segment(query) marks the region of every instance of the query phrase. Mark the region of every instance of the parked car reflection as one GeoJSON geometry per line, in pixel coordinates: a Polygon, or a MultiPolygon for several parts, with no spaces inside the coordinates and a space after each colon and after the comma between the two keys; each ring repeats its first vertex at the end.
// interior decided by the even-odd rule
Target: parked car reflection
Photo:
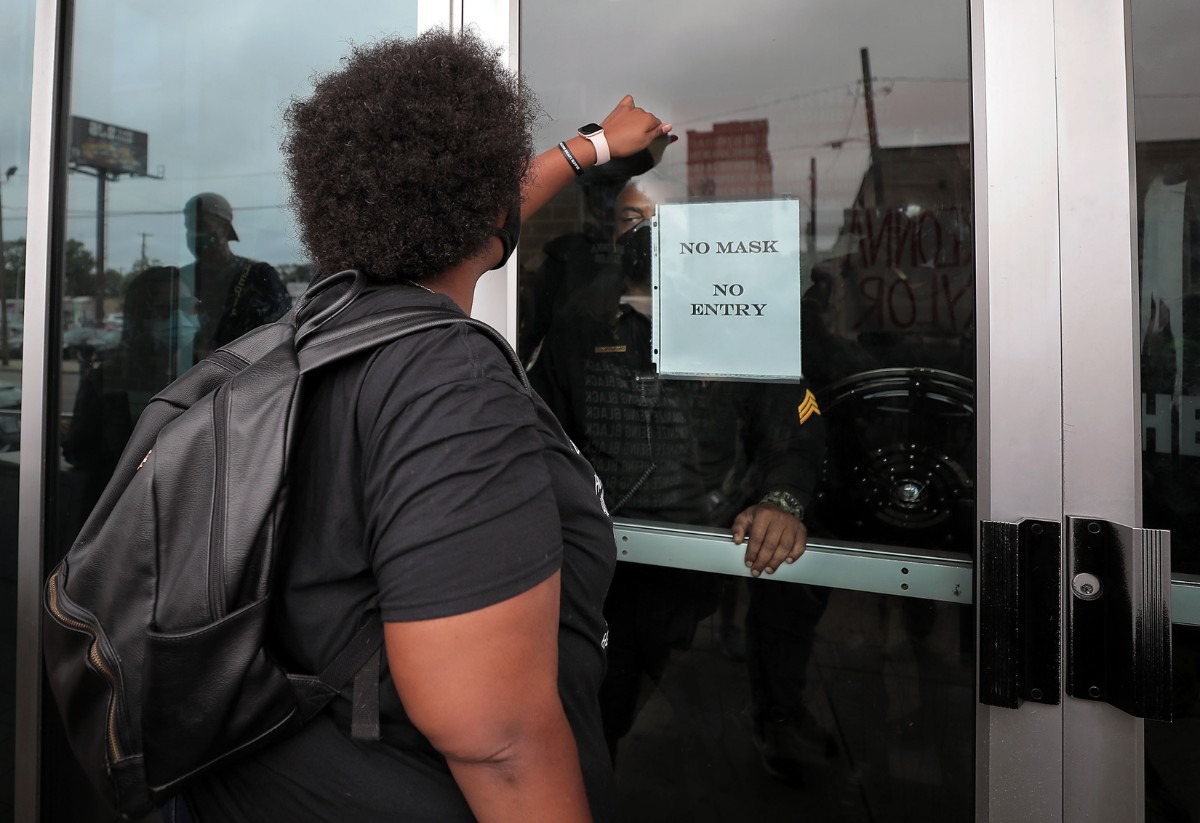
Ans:
{"type": "Polygon", "coordinates": [[[10,322],[8,328],[7,353],[8,357],[18,359],[22,358],[23,348],[23,326],[20,324],[14,324],[10,322]]]}
{"type": "Polygon", "coordinates": [[[76,359],[81,352],[88,350],[95,352],[103,352],[114,348],[119,344],[121,337],[121,329],[76,325],[65,330],[63,334],[63,359],[76,359]]]}
{"type": "Polygon", "coordinates": [[[19,451],[21,390],[18,386],[8,382],[0,381],[0,452],[19,451]]]}

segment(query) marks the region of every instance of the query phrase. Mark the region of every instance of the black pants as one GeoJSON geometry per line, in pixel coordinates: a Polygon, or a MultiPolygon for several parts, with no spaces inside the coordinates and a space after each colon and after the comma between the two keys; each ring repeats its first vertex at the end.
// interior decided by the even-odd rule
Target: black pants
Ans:
{"type": "Polygon", "coordinates": [[[192,814],[183,794],[178,794],[173,797],[162,807],[161,812],[164,823],[196,823],[196,819],[192,814]]]}
{"type": "Polygon", "coordinates": [[[606,676],[600,688],[600,705],[606,740],[614,762],[618,742],[632,728],[640,707],[640,697],[645,677],[656,685],[662,678],[672,651],[690,648],[699,622],[714,611],[717,605],[719,577],[699,572],[631,563],[619,563],[605,603],[605,615],[609,629],[606,676]]]}
{"type": "Polygon", "coordinates": [[[748,581],[749,605],[746,621],[746,648],[748,673],[756,718],[780,721],[803,716],[807,669],[815,639],[815,630],[828,604],[830,590],[824,587],[754,579],[748,581]]]}

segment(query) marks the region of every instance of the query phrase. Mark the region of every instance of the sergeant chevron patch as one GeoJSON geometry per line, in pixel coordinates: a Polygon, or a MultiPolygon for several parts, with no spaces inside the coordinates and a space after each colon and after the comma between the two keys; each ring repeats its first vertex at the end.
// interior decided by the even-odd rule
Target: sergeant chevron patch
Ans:
{"type": "Polygon", "coordinates": [[[799,420],[802,425],[808,421],[814,414],[819,415],[821,414],[817,401],[811,390],[806,390],[806,393],[801,403],[798,407],[798,412],[799,420]]]}

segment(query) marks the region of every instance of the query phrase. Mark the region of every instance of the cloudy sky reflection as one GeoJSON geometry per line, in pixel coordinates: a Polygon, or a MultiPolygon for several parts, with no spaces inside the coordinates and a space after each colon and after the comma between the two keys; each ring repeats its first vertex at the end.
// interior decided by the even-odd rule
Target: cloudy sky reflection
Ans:
{"type": "MultiPolygon", "coordinates": [[[[579,26],[579,2],[527,0],[522,4],[522,67],[546,110],[540,142],[548,146],[583,122],[601,117],[626,90],[673,121],[684,140],[667,150],[666,166],[684,177],[687,129],[709,130],[716,121],[768,118],[776,189],[807,200],[810,157],[817,165],[821,240],[830,240],[865,171],[868,146],[859,49],[869,48],[881,145],[894,147],[968,142],[970,105],[967,3],[960,0],[909,0],[903,3],[847,3],[842,0],[746,0],[738,4],[611,1],[592,5],[586,28],[579,26]]],[[[307,92],[313,72],[332,68],[351,42],[416,31],[416,0],[383,4],[368,0],[320,3],[212,1],[198,4],[80,1],[77,10],[71,113],[149,133],[149,170],[163,179],[122,178],[108,187],[106,246],[108,265],[125,271],[142,255],[171,264],[187,260],[180,207],[199,190],[217,190],[234,203],[242,253],[279,264],[304,262],[289,217],[279,163],[280,113],[290,96],[307,92]]],[[[1139,140],[1186,139],[1200,135],[1200,58],[1185,33],[1200,30],[1200,6],[1187,0],[1138,0],[1134,4],[1136,114],[1139,140]]],[[[16,164],[19,172],[2,187],[4,238],[24,236],[33,2],[1,0],[0,68],[9,82],[0,87],[0,171],[16,164]]],[[[96,243],[96,182],[74,173],[69,178],[68,235],[93,250],[96,243]]]]}

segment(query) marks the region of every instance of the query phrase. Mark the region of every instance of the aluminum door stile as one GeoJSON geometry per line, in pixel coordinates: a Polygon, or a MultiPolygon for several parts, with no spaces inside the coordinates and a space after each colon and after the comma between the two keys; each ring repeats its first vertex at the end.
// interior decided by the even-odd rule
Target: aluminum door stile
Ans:
{"type": "MultiPolygon", "coordinates": [[[[1061,520],[1061,413],[1058,146],[1056,115],[1054,16],[1052,5],[1038,0],[974,0],[970,3],[978,340],[979,518],[984,521],[1061,520]]],[[[1035,820],[1047,823],[1063,820],[1061,705],[1026,701],[1014,708],[977,704],[976,820],[1000,823],[1035,820]]]]}
{"type": "MultiPolygon", "coordinates": [[[[1135,164],[1132,105],[1132,49],[1130,4],[1124,0],[1054,0],[1053,5],[1058,101],[1059,168],[1063,339],[1063,499],[1065,513],[1141,527],[1138,314],[1136,264],[1135,164]]],[[[1140,822],[1145,816],[1143,722],[1102,702],[1064,698],[1064,818],[1068,820],[1140,822]]]]}
{"type": "Polygon", "coordinates": [[[61,301],[61,288],[55,285],[61,275],[61,250],[64,246],[67,139],[63,125],[70,88],[74,3],[67,0],[36,0],[27,215],[25,318],[22,390],[17,569],[16,641],[14,690],[16,707],[14,738],[16,754],[13,793],[13,820],[40,820],[42,673],[40,646],[41,596],[47,535],[48,484],[55,482],[49,459],[38,459],[56,444],[48,421],[57,421],[57,400],[53,385],[58,371],[51,368],[60,334],[57,311],[51,309],[61,301]]]}

